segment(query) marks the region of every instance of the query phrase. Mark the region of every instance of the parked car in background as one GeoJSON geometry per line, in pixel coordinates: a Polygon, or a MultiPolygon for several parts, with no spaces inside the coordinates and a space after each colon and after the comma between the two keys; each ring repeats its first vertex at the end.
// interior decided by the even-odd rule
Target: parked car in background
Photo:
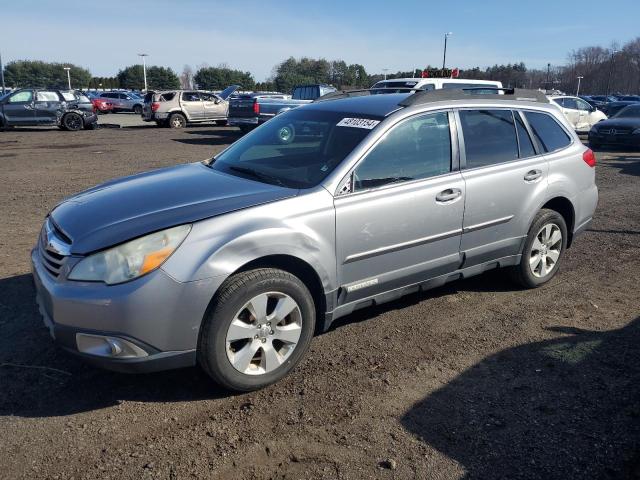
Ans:
{"type": "Polygon", "coordinates": [[[104,114],[109,113],[113,111],[113,104],[109,99],[101,97],[99,92],[86,91],[88,92],[84,92],[91,101],[93,103],[96,113],[100,114],[104,114]]]}
{"type": "Polygon", "coordinates": [[[612,145],[620,145],[636,147],[640,147],[640,102],[626,106],[608,119],[597,124],[592,127],[589,133],[589,142],[592,147],[598,147],[605,144],[612,145]]]}
{"type": "Polygon", "coordinates": [[[111,92],[104,92],[100,93],[100,97],[107,99],[113,106],[112,111],[115,113],[125,111],[133,112],[139,115],[142,114],[144,99],[133,92],[121,92],[113,91],[111,92]]]}
{"type": "Polygon", "coordinates": [[[615,115],[621,110],[628,106],[636,104],[640,102],[630,101],[615,101],[607,104],[606,106],[605,113],[610,117],[615,115]]]}
{"type": "Polygon", "coordinates": [[[96,128],[97,118],[90,100],[84,95],[79,92],[48,89],[33,89],[27,88],[15,91],[0,100],[0,128],[20,126],[37,126],[54,125],[66,130],[72,131],[96,128]]]}
{"type": "Polygon", "coordinates": [[[538,92],[517,90],[500,95],[472,95],[460,90],[381,95],[339,96],[284,112],[207,161],[185,164],[107,182],[57,204],[46,218],[31,255],[37,303],[54,340],[93,364],[122,371],[139,372],[200,365],[213,380],[227,388],[242,391],[258,389],[282,379],[305,357],[315,331],[326,331],[335,320],[357,310],[501,267],[522,287],[534,288],[548,283],[558,273],[565,252],[590,225],[598,200],[594,153],[583,145],[560,111],[538,92]]]}
{"type": "Polygon", "coordinates": [[[190,90],[172,90],[148,92],[145,97],[142,113],[142,120],[149,122],[154,122],[159,126],[167,126],[171,128],[183,128],[192,123],[214,122],[226,124],[228,116],[229,106],[228,97],[238,89],[240,85],[231,85],[218,94],[204,91],[190,90]]]}
{"type": "Polygon", "coordinates": [[[558,106],[576,132],[588,132],[593,125],[607,118],[606,114],[592,106],[583,99],[573,96],[551,96],[551,101],[558,106]]]}
{"type": "Polygon", "coordinates": [[[324,84],[295,86],[290,97],[283,94],[254,94],[242,95],[230,101],[228,122],[230,126],[238,126],[242,132],[246,133],[261,124],[269,120],[278,114],[309,103],[323,96],[337,91],[334,87],[324,84]]]}
{"type": "Polygon", "coordinates": [[[618,100],[621,101],[627,101],[640,102],[640,96],[636,95],[628,95],[624,96],[618,97],[618,100]]]}
{"type": "Polygon", "coordinates": [[[612,102],[617,101],[616,97],[612,95],[591,95],[590,98],[595,99],[593,100],[599,101],[605,104],[612,102]]]}
{"type": "Polygon", "coordinates": [[[588,103],[593,107],[598,109],[599,110],[603,111],[606,106],[608,102],[595,99],[596,98],[586,95],[580,95],[578,98],[582,99],[588,103]]]}

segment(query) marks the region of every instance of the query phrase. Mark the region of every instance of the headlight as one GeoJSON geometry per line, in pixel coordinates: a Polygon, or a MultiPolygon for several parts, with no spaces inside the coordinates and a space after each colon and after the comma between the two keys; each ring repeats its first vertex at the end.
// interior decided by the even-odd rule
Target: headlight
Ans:
{"type": "Polygon", "coordinates": [[[68,278],[72,280],[85,281],[101,281],[111,285],[128,281],[157,269],[173,253],[186,237],[192,225],[182,225],[153,233],[87,257],[76,264],[68,278]]]}

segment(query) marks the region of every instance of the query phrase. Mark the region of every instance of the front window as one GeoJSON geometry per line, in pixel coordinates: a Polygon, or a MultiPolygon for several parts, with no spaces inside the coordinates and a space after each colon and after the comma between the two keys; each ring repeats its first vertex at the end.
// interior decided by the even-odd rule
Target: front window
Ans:
{"type": "Polygon", "coordinates": [[[267,183],[293,188],[310,188],[323,181],[376,126],[383,118],[345,112],[322,111],[314,109],[300,108],[277,116],[259,128],[239,140],[212,161],[211,168],[229,174],[267,183]]]}
{"type": "Polygon", "coordinates": [[[21,91],[14,94],[9,98],[8,103],[31,103],[33,98],[33,94],[32,91],[28,90],[29,91],[21,91]]]}

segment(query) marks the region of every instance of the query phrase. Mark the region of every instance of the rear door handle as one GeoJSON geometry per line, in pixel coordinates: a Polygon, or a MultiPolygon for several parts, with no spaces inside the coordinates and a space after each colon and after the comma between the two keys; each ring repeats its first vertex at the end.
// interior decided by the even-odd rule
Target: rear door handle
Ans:
{"type": "Polygon", "coordinates": [[[448,203],[453,201],[462,196],[462,192],[459,188],[450,188],[443,191],[436,195],[436,202],[441,203],[448,203]]]}
{"type": "Polygon", "coordinates": [[[538,179],[542,176],[542,171],[537,169],[535,169],[527,172],[524,177],[524,180],[528,182],[532,182],[538,179]]]}

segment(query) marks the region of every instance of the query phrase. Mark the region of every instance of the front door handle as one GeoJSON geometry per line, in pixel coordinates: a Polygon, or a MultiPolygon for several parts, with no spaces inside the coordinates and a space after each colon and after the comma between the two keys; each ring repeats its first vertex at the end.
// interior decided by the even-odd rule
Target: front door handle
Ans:
{"type": "Polygon", "coordinates": [[[537,169],[535,169],[527,172],[524,177],[524,180],[528,182],[532,182],[539,179],[542,175],[542,171],[537,169]]]}
{"type": "Polygon", "coordinates": [[[461,189],[455,188],[450,188],[443,191],[436,195],[436,202],[441,203],[449,203],[455,200],[460,197],[461,197],[462,193],[461,189]]]}

